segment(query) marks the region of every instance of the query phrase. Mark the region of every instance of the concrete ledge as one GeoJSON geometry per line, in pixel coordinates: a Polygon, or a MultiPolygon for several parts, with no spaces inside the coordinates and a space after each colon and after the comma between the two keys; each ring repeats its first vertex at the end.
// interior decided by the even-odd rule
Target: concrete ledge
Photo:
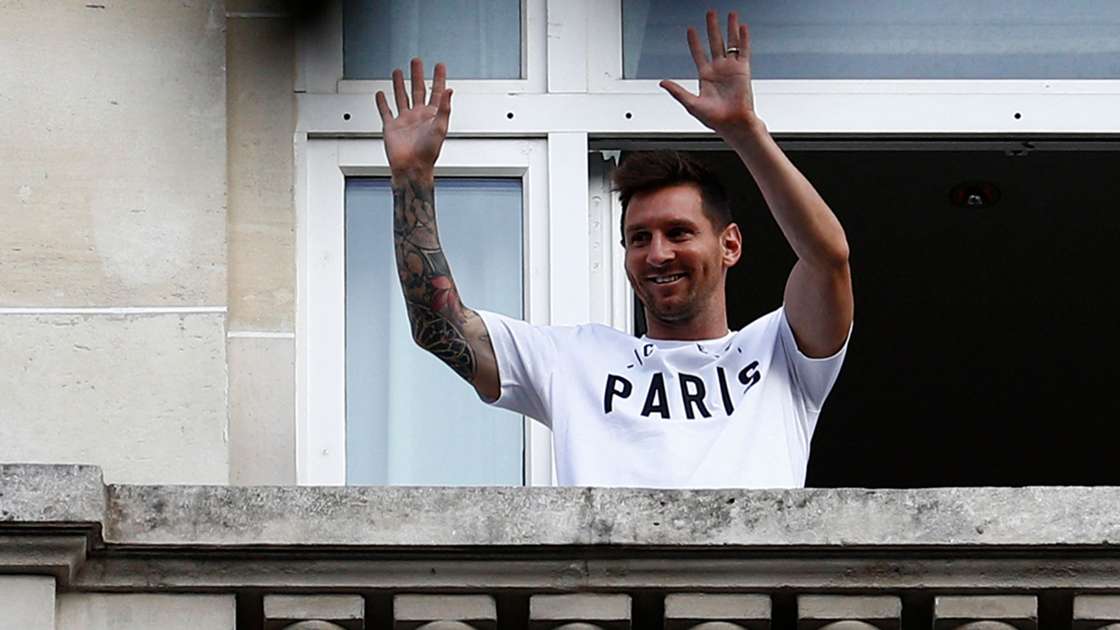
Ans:
{"type": "Polygon", "coordinates": [[[1098,548],[1120,544],[1120,520],[1115,519],[1115,506],[1120,504],[1120,487],[959,488],[906,490],[831,489],[779,490],[665,490],[600,488],[279,487],[103,485],[96,467],[0,464],[0,533],[14,528],[100,525],[106,545],[208,547],[362,546],[371,548],[452,547],[629,546],[704,549],[863,548],[1068,547],[1098,548]]]}
{"type": "Polygon", "coordinates": [[[107,494],[100,467],[81,465],[11,464],[0,463],[0,528],[15,524],[104,523],[106,519],[107,494]]]}
{"type": "Polygon", "coordinates": [[[1119,488],[978,488],[898,490],[833,489],[781,490],[658,490],[607,488],[218,487],[158,486],[110,486],[111,521],[105,524],[107,542],[134,545],[299,545],[432,546],[625,545],[691,547],[805,547],[1110,545],[1120,543],[1120,522],[1113,517],[1120,500],[1119,488]]]}

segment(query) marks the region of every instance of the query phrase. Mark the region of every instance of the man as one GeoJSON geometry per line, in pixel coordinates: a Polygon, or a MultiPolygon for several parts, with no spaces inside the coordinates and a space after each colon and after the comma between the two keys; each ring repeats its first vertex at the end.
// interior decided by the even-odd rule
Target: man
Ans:
{"type": "Polygon", "coordinates": [[[398,269],[416,342],[455,369],[488,402],[537,418],[553,430],[558,479],[562,485],[669,487],[794,487],[803,485],[811,438],[818,414],[841,366],[852,321],[853,303],[846,237],[837,219],[810,184],[779,149],[754,111],[750,80],[748,30],[730,13],[726,47],[714,12],[707,13],[709,59],[695,30],[688,29],[688,44],[699,73],[701,93],[694,95],[670,80],[660,83],[693,116],[720,135],[737,153],[758,184],[773,215],[798,258],[787,282],[783,306],[735,333],[728,330],[725,300],[726,271],[740,260],[742,239],[718,182],[696,164],[678,155],[662,154],[625,160],[615,176],[624,207],[623,240],[627,275],[645,310],[648,332],[641,340],[603,326],[541,327],[463,306],[439,242],[433,200],[433,169],[448,128],[451,99],[444,66],[437,64],[428,104],[420,60],[412,60],[411,104],[400,69],[393,72],[396,117],[382,92],[376,95],[392,177],[398,269]]]}

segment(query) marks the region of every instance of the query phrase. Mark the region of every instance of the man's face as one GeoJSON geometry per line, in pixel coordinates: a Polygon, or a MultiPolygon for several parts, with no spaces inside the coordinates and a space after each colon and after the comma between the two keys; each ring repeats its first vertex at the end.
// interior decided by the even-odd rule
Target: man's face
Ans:
{"type": "Polygon", "coordinates": [[[718,233],[704,211],[699,188],[690,184],[681,184],[636,194],[631,199],[627,207],[624,231],[626,251],[625,266],[629,280],[647,310],[647,315],[668,323],[686,322],[709,308],[724,308],[723,295],[725,269],[735,264],[739,258],[740,238],[737,227],[732,224],[718,233]]]}

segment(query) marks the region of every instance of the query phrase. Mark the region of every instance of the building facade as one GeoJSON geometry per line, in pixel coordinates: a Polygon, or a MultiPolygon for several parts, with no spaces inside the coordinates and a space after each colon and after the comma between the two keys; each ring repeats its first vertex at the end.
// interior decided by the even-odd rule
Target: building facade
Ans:
{"type": "Polygon", "coordinates": [[[450,372],[410,346],[392,264],[388,175],[372,93],[389,89],[388,70],[415,55],[447,63],[455,92],[450,135],[437,167],[441,231],[466,302],[543,324],[602,323],[638,333],[643,326],[621,267],[618,202],[608,186],[611,169],[629,151],[667,147],[694,152],[725,177],[747,236],[747,259],[730,277],[732,324],[741,325],[778,304],[791,258],[748,176],[729,151],[656,86],[663,75],[692,87],[683,27],[701,24],[705,6],[659,0],[415,2],[324,1],[0,2],[0,314],[0,529],[0,610],[23,611],[13,627],[155,627],[178,615],[196,627],[279,627],[316,619],[345,627],[460,621],[480,627],[551,627],[584,621],[606,627],[691,627],[704,622],[814,627],[845,620],[881,627],[952,627],[987,619],[1022,627],[1100,627],[1120,620],[1111,555],[1110,488],[838,491],[831,486],[1114,486],[1110,354],[1120,343],[1100,316],[1118,306],[1107,274],[1120,229],[1108,183],[1120,160],[1120,10],[1107,4],[871,3],[856,12],[843,3],[713,3],[722,13],[735,7],[753,27],[756,104],[768,127],[835,209],[851,239],[857,298],[856,343],[817,432],[808,490],[733,494],[519,488],[553,485],[550,437],[535,421],[489,410],[450,372]]]}

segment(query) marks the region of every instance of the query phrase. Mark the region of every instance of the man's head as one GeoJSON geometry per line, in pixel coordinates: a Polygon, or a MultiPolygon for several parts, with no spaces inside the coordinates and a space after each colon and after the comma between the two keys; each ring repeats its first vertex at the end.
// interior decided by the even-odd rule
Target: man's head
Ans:
{"type": "Polygon", "coordinates": [[[614,173],[614,188],[619,191],[623,207],[622,226],[623,244],[626,249],[626,271],[631,284],[646,308],[647,318],[673,327],[686,326],[694,320],[710,321],[712,317],[725,318],[724,284],[727,269],[738,261],[741,250],[741,234],[732,219],[727,196],[714,174],[694,160],[676,152],[659,151],[630,154],[614,173]]]}

